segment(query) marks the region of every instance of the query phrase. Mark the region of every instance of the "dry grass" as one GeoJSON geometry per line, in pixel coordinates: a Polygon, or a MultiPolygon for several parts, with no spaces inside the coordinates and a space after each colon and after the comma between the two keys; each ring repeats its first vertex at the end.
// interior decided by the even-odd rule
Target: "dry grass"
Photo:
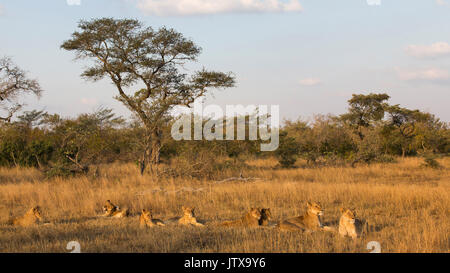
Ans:
{"type": "MultiPolygon", "coordinates": [[[[450,252],[450,214],[450,178],[449,174],[450,158],[439,160],[445,168],[440,170],[428,169],[420,166],[421,159],[403,159],[395,164],[381,164],[351,168],[334,168],[277,170],[272,167],[277,163],[272,159],[247,162],[253,167],[243,171],[244,175],[263,178],[255,182],[234,182],[215,185],[209,181],[174,179],[154,181],[150,175],[140,177],[134,165],[114,165],[101,167],[101,177],[97,179],[84,178],[44,180],[38,171],[30,169],[0,169],[0,252],[68,252],[65,248],[67,243],[74,240],[80,242],[82,252],[367,252],[365,245],[371,240],[379,241],[383,252],[450,252]],[[306,200],[320,201],[325,210],[324,220],[335,225],[340,216],[339,207],[354,207],[362,218],[368,219],[372,227],[372,231],[367,238],[355,240],[345,239],[331,233],[321,233],[281,232],[271,228],[252,229],[208,227],[184,227],[172,226],[143,230],[139,229],[138,212],[143,208],[152,208],[156,218],[165,219],[178,215],[182,205],[196,206],[198,218],[210,223],[238,218],[250,207],[270,207],[275,221],[303,213],[306,200]],[[12,227],[5,224],[11,215],[21,215],[32,206],[38,204],[42,207],[44,218],[53,224],[27,228],[12,227]],[[97,218],[103,204],[108,198],[122,207],[129,207],[134,215],[127,219],[115,219],[97,218]],[[170,192],[185,187],[204,190],[194,192],[184,191],[176,193],[170,192]],[[155,189],[168,190],[151,192],[155,189]]],[[[225,178],[233,173],[223,173],[225,178]]]]}

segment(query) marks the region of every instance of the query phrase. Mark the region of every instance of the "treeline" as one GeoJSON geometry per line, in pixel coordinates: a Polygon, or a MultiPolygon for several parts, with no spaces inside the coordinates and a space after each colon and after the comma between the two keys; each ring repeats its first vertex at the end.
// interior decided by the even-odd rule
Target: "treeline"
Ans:
{"type": "MultiPolygon", "coordinates": [[[[331,115],[314,117],[312,121],[285,121],[280,131],[280,146],[275,152],[260,152],[261,141],[176,141],[172,139],[170,132],[173,119],[167,119],[161,130],[161,140],[160,160],[169,167],[164,172],[174,176],[207,176],[223,168],[242,166],[243,160],[249,158],[276,156],[279,160],[281,167],[292,167],[299,157],[305,159],[309,166],[344,164],[354,165],[358,163],[385,162],[393,161],[396,156],[423,156],[429,160],[439,155],[448,155],[450,151],[448,124],[441,121],[432,114],[388,104],[389,95],[384,94],[372,94],[368,95],[353,95],[346,114],[338,116],[331,115]]],[[[35,167],[42,170],[49,176],[65,176],[78,173],[86,173],[96,165],[114,162],[135,162],[138,166],[147,142],[146,128],[137,120],[127,121],[117,116],[109,109],[99,109],[93,113],[80,115],[75,118],[62,118],[56,114],[52,115],[42,111],[23,112],[13,123],[0,123],[0,165],[10,167],[18,166],[35,167]]]]}
{"type": "Polygon", "coordinates": [[[292,166],[299,155],[312,165],[319,164],[348,163],[354,166],[357,163],[386,162],[392,162],[395,156],[423,156],[430,165],[436,166],[435,158],[440,155],[448,155],[450,151],[450,135],[448,124],[441,121],[432,114],[388,104],[389,96],[385,94],[371,94],[367,95],[354,95],[349,101],[348,113],[338,116],[316,116],[312,122],[299,121],[287,121],[282,131],[281,147],[277,152],[280,158],[280,163],[284,166],[292,166]]]}

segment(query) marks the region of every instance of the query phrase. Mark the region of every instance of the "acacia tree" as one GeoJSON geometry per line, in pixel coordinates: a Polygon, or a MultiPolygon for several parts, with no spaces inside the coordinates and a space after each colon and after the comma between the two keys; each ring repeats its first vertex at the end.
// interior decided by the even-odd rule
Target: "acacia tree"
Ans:
{"type": "Polygon", "coordinates": [[[38,96],[41,94],[42,90],[38,82],[35,80],[27,78],[26,73],[13,63],[10,58],[4,57],[0,59],[0,121],[10,122],[13,115],[20,110],[23,104],[19,102],[19,96],[23,94],[34,94],[38,96]]]}
{"type": "Polygon", "coordinates": [[[422,114],[419,110],[412,110],[401,107],[398,105],[387,106],[386,111],[388,115],[388,121],[384,129],[385,134],[390,138],[390,142],[395,143],[399,143],[402,153],[402,157],[405,157],[408,148],[411,144],[416,133],[414,132],[416,131],[415,127],[418,120],[422,114]]]}
{"type": "Polygon", "coordinates": [[[352,165],[353,167],[358,162],[364,162],[369,163],[381,156],[381,152],[379,148],[379,142],[378,135],[374,130],[374,129],[378,122],[382,121],[385,115],[385,112],[388,105],[386,101],[391,97],[386,94],[374,94],[372,93],[368,95],[353,94],[352,98],[348,101],[349,105],[348,113],[341,115],[340,119],[352,129],[356,137],[354,141],[357,147],[357,151],[353,158],[352,165]]]}
{"type": "Polygon", "coordinates": [[[77,59],[89,59],[93,61],[93,65],[85,70],[82,75],[85,79],[95,81],[108,77],[117,88],[118,94],[115,98],[121,102],[139,118],[146,130],[145,146],[140,159],[140,170],[142,175],[148,163],[158,164],[161,145],[163,123],[170,118],[169,112],[175,105],[182,105],[190,107],[195,100],[203,96],[212,88],[225,88],[234,86],[234,77],[229,73],[225,73],[203,70],[194,72],[189,75],[181,72],[184,64],[190,61],[196,61],[202,49],[175,30],[163,27],[156,31],[150,27],[145,27],[140,21],[129,19],[102,18],[88,21],[81,20],[78,26],[80,30],[73,33],[71,38],[63,43],[60,47],[66,50],[75,52],[77,59]]]}
{"type": "Polygon", "coordinates": [[[388,106],[386,102],[390,97],[389,95],[385,94],[374,94],[372,93],[368,95],[357,94],[359,95],[353,94],[351,99],[348,101],[349,105],[348,113],[341,115],[341,119],[349,124],[355,131],[361,140],[365,139],[364,138],[364,134],[362,129],[371,126],[375,122],[382,120],[384,118],[385,112],[386,107],[388,106]]]}

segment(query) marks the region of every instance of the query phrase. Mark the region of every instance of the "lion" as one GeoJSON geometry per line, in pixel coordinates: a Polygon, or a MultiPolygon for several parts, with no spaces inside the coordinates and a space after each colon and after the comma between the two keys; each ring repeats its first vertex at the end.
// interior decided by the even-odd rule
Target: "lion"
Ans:
{"type": "Polygon", "coordinates": [[[20,226],[25,227],[33,225],[38,224],[42,221],[41,212],[41,208],[38,206],[36,206],[27,211],[24,216],[13,219],[10,221],[12,225],[20,226]]]}
{"type": "Polygon", "coordinates": [[[175,222],[182,225],[205,226],[201,223],[197,222],[196,216],[195,213],[195,207],[188,207],[182,206],[183,216],[181,217],[175,217],[168,220],[170,222],[175,222]]]}
{"type": "Polygon", "coordinates": [[[143,209],[142,211],[139,219],[141,228],[148,227],[161,226],[165,226],[165,225],[163,221],[158,219],[153,219],[152,211],[151,209],[149,210],[143,209]]]}
{"type": "Polygon", "coordinates": [[[262,208],[261,211],[261,216],[258,222],[260,226],[268,226],[270,221],[272,217],[270,208],[262,208]]]}
{"type": "Polygon", "coordinates": [[[280,230],[295,231],[301,230],[304,231],[310,231],[323,230],[325,225],[322,224],[321,217],[323,214],[323,210],[320,203],[316,202],[310,203],[312,202],[307,202],[307,210],[306,214],[296,217],[280,221],[277,226],[280,230]]]}
{"type": "Polygon", "coordinates": [[[255,208],[251,208],[242,218],[237,220],[231,221],[226,221],[221,223],[220,226],[224,226],[229,227],[233,226],[248,227],[256,227],[260,225],[260,221],[262,217],[261,209],[255,208]]]}
{"type": "Polygon", "coordinates": [[[349,209],[341,208],[341,211],[342,215],[339,222],[339,230],[338,228],[339,233],[342,237],[346,237],[347,236],[353,238],[351,239],[356,239],[362,237],[364,233],[368,231],[368,223],[367,221],[363,221],[357,218],[356,211],[353,209],[349,209]]]}
{"type": "Polygon", "coordinates": [[[123,218],[129,216],[129,211],[127,208],[121,209],[117,206],[113,204],[110,200],[107,200],[104,206],[103,207],[103,211],[105,212],[102,216],[106,217],[123,218]]]}

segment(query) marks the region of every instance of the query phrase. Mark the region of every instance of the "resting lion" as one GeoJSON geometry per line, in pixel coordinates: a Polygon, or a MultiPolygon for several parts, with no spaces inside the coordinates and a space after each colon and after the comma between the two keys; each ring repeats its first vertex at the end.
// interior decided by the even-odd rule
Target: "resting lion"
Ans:
{"type": "Polygon", "coordinates": [[[149,210],[143,209],[141,213],[139,221],[140,221],[140,226],[141,228],[159,226],[165,226],[165,225],[163,221],[158,219],[153,219],[152,211],[151,209],[149,210]]]}
{"type": "Polygon", "coordinates": [[[315,202],[313,203],[307,202],[307,210],[306,214],[296,217],[280,221],[277,226],[280,230],[295,231],[300,231],[298,230],[307,231],[324,230],[324,227],[322,223],[320,218],[323,214],[323,210],[319,202],[315,202]]]}
{"type": "Polygon", "coordinates": [[[224,226],[229,227],[233,226],[248,227],[256,227],[260,225],[261,214],[261,210],[257,208],[251,208],[242,218],[237,220],[231,221],[226,221],[221,223],[220,226],[224,226]]]}
{"type": "Polygon", "coordinates": [[[353,209],[347,209],[341,208],[342,215],[339,222],[339,234],[344,237],[348,236],[354,239],[358,238],[363,236],[364,232],[368,232],[368,222],[357,219],[355,210],[353,209]]]}
{"type": "Polygon", "coordinates": [[[13,225],[25,227],[37,224],[42,220],[41,214],[41,210],[39,206],[36,206],[27,211],[24,216],[13,219],[9,222],[13,225]]]}
{"type": "Polygon", "coordinates": [[[175,217],[168,220],[170,222],[174,222],[183,225],[188,225],[201,226],[205,226],[201,223],[197,222],[196,216],[195,213],[195,208],[193,207],[186,207],[182,206],[183,216],[181,217],[175,217]]]}
{"type": "Polygon", "coordinates": [[[108,217],[121,218],[129,216],[129,211],[127,208],[121,209],[117,206],[110,202],[112,201],[109,200],[108,199],[103,207],[103,211],[106,212],[101,216],[108,217]]]}

